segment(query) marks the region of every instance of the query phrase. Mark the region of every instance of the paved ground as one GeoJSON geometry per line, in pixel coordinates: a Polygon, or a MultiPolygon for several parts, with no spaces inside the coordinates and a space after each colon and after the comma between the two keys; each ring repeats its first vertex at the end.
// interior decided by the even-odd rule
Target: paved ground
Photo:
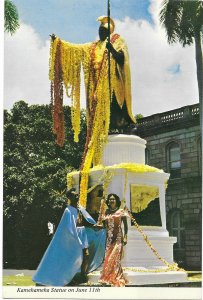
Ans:
{"type": "Polygon", "coordinates": [[[35,270],[22,270],[8,269],[4,269],[3,272],[3,276],[14,276],[18,274],[21,275],[19,274],[24,274],[24,276],[33,276],[35,272],[35,270]]]}
{"type": "MultiPolygon", "coordinates": [[[[159,286],[166,287],[201,287],[201,281],[197,280],[199,281],[193,280],[195,281],[190,281],[183,283],[172,283],[170,284],[148,285],[148,287],[155,287],[159,286]]],[[[26,270],[20,269],[22,270],[10,269],[4,269],[3,272],[3,276],[13,276],[17,275],[26,276],[33,276],[35,272],[35,270],[26,270]]],[[[194,273],[201,274],[201,272],[192,272],[194,273]]],[[[143,286],[138,286],[141,287],[143,286]]],[[[133,284],[132,286],[134,286],[133,284]]]]}

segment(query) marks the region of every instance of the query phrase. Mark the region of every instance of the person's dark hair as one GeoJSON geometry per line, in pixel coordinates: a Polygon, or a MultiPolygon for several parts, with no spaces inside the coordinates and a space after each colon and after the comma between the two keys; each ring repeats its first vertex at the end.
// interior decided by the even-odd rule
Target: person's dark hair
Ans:
{"type": "Polygon", "coordinates": [[[76,194],[76,189],[74,188],[72,188],[67,191],[66,192],[66,198],[70,199],[71,200],[75,198],[76,194]]]}
{"type": "Polygon", "coordinates": [[[108,195],[107,198],[106,203],[109,209],[109,206],[110,208],[109,201],[110,197],[113,196],[114,196],[116,200],[116,204],[118,208],[121,206],[121,201],[118,195],[117,195],[113,193],[112,193],[108,195]]]}

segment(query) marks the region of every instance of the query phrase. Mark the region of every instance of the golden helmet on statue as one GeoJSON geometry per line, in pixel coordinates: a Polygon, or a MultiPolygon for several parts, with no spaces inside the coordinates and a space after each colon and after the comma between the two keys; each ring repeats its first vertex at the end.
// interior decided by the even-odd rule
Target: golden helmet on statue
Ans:
{"type": "MultiPolygon", "coordinates": [[[[106,16],[102,16],[98,17],[97,21],[101,22],[101,26],[108,29],[108,17],[106,16]]],[[[113,32],[115,28],[115,24],[112,18],[110,18],[110,33],[114,33],[113,32]]]]}

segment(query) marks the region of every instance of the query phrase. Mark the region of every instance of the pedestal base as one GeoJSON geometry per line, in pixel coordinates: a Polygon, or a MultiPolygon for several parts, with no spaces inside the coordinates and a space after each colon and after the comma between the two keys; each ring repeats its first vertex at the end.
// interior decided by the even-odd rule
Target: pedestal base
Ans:
{"type": "MultiPolygon", "coordinates": [[[[128,285],[134,285],[138,286],[149,285],[154,285],[176,283],[187,283],[187,273],[183,271],[167,271],[167,266],[160,260],[158,258],[146,243],[144,239],[136,229],[129,226],[128,237],[128,242],[124,249],[124,256],[121,262],[125,277],[129,281],[128,285]]],[[[173,264],[173,245],[176,241],[176,237],[169,237],[168,231],[160,227],[141,226],[147,236],[152,245],[160,256],[168,262],[168,263],[173,264]]],[[[99,269],[89,274],[88,278],[91,283],[97,284],[100,277],[100,273],[102,269],[101,265],[99,269]]]]}
{"type": "Polygon", "coordinates": [[[134,227],[129,226],[128,235],[128,242],[124,249],[124,256],[122,260],[122,267],[137,267],[141,266],[148,269],[154,268],[154,266],[165,267],[167,266],[159,259],[158,256],[159,255],[170,264],[173,264],[173,246],[177,239],[176,237],[169,237],[168,231],[160,227],[153,227],[143,226],[141,227],[144,232],[148,238],[148,240],[156,251],[157,253],[157,257],[150,247],[146,242],[140,232],[134,227]]]}
{"type": "MultiPolygon", "coordinates": [[[[139,272],[129,271],[124,269],[124,274],[128,281],[127,287],[132,285],[134,286],[153,285],[151,284],[156,285],[174,283],[184,283],[188,282],[187,279],[187,274],[183,271],[155,272],[139,272]]],[[[89,274],[88,276],[88,280],[93,284],[97,284],[100,278],[100,271],[96,271],[94,272],[89,274]]],[[[141,267],[138,269],[142,269],[146,271],[148,270],[146,269],[141,267]]]]}
{"type": "Polygon", "coordinates": [[[150,273],[145,272],[141,273],[142,272],[125,271],[124,273],[129,282],[128,285],[144,285],[159,284],[178,283],[183,282],[187,282],[187,274],[183,271],[179,271],[159,272],[148,272],[150,273]]]}

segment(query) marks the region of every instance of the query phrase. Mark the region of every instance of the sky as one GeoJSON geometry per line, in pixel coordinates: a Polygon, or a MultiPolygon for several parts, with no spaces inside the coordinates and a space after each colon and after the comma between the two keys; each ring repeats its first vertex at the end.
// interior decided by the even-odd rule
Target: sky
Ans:
{"type": "MultiPolygon", "coordinates": [[[[146,116],[174,109],[191,104],[198,103],[198,91],[196,75],[195,52],[194,45],[183,48],[180,44],[168,45],[164,29],[160,25],[159,20],[160,0],[111,0],[111,16],[114,20],[116,25],[115,32],[119,33],[125,40],[128,47],[130,58],[132,89],[132,107],[134,115],[140,113],[146,116]]],[[[99,24],[96,20],[98,17],[107,13],[107,0],[12,0],[18,9],[20,20],[20,27],[14,35],[4,34],[4,109],[11,109],[16,101],[23,100],[30,104],[48,104],[50,100],[50,85],[48,77],[49,55],[49,34],[54,33],[64,40],[75,43],[83,43],[93,41],[98,38],[98,30],[99,24]]],[[[84,85],[81,86],[81,107],[85,107],[84,85]]],[[[65,98],[63,104],[70,105],[70,99],[65,98]]]]}

